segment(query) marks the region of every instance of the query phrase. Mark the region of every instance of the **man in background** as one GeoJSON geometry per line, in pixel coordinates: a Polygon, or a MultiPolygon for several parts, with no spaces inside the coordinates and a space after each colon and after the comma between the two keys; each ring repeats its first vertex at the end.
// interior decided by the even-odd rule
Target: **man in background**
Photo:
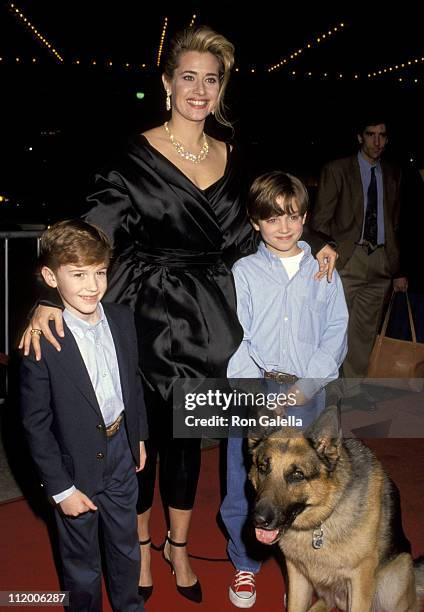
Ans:
{"type": "Polygon", "coordinates": [[[366,375],[370,355],[381,319],[385,298],[392,285],[395,291],[407,291],[407,279],[399,273],[399,229],[401,169],[381,158],[388,141],[386,122],[381,116],[374,116],[366,119],[357,129],[359,152],[352,156],[330,162],[324,166],[320,178],[312,223],[313,229],[330,234],[338,243],[339,260],[337,265],[343,285],[349,312],[348,341],[348,352],[342,367],[346,382],[344,394],[348,397],[358,395],[361,391],[359,379],[366,375]]]}

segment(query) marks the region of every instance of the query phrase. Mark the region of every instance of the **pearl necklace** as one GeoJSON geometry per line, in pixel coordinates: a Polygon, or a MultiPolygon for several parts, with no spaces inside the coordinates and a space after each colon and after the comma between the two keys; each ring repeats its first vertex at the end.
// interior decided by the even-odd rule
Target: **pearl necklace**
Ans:
{"type": "Polygon", "coordinates": [[[183,158],[195,164],[197,164],[204,160],[207,156],[209,152],[209,146],[206,137],[205,133],[203,131],[203,144],[199,154],[195,154],[191,152],[186,150],[182,144],[174,138],[168,127],[168,122],[165,122],[164,125],[165,130],[172,144],[176,150],[179,155],[183,158]]]}

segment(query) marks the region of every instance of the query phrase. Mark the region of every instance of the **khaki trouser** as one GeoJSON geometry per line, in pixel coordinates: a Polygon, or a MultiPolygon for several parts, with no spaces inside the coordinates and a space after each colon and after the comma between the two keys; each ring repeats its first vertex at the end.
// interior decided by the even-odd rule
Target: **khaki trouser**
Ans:
{"type": "MultiPolygon", "coordinates": [[[[357,245],[352,256],[343,269],[339,270],[345,293],[349,314],[348,337],[348,352],[342,367],[344,378],[353,378],[364,377],[366,374],[370,355],[380,324],[386,295],[391,285],[391,276],[389,270],[385,247],[380,247],[369,255],[363,247],[357,245]]],[[[359,386],[359,380],[356,386],[352,380],[352,387],[359,386]]],[[[347,388],[345,393],[349,395],[347,388]]]]}

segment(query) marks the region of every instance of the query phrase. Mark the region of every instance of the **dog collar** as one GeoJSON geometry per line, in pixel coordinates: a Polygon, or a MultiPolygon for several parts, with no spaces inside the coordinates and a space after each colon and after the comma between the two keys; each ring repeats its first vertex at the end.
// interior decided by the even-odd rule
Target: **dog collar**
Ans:
{"type": "Polygon", "coordinates": [[[321,524],[319,528],[314,530],[312,534],[312,547],[315,549],[321,549],[323,546],[324,542],[322,525],[321,524]]]}

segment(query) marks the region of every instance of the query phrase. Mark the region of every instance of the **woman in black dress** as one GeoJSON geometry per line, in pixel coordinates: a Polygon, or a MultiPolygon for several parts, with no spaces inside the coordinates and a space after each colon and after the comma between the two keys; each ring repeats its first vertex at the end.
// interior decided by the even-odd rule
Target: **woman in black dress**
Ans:
{"type": "MultiPolygon", "coordinates": [[[[95,192],[90,195],[85,219],[101,227],[114,240],[115,258],[109,281],[108,300],[129,304],[135,311],[139,337],[140,365],[144,379],[149,421],[150,438],[147,442],[147,464],[141,476],[138,508],[142,563],[140,582],[145,600],[151,592],[149,520],[153,496],[157,454],[160,458],[160,490],[169,511],[169,532],[163,555],[174,567],[178,592],[194,601],[201,601],[200,585],[190,565],[186,544],[200,467],[200,440],[172,438],[172,391],[174,382],[181,377],[221,378],[226,376],[227,362],[242,340],[242,329],[237,319],[233,280],[229,266],[238,257],[254,249],[254,235],[247,219],[242,194],[242,179],[236,151],[227,144],[204,134],[204,121],[211,112],[220,123],[228,124],[223,115],[223,98],[234,59],[232,43],[208,28],[203,26],[185,30],[173,40],[163,76],[167,108],[172,112],[168,122],[144,133],[133,141],[125,157],[110,170],[97,176],[95,192]]],[[[39,353],[38,335],[30,333],[31,328],[40,329],[52,343],[57,344],[48,327],[48,319],[54,317],[60,330],[61,318],[56,307],[39,306],[22,343],[27,354],[32,338],[35,351],[39,353]]],[[[315,236],[315,249],[323,247],[319,253],[324,275],[334,265],[335,252],[315,236]]]]}

